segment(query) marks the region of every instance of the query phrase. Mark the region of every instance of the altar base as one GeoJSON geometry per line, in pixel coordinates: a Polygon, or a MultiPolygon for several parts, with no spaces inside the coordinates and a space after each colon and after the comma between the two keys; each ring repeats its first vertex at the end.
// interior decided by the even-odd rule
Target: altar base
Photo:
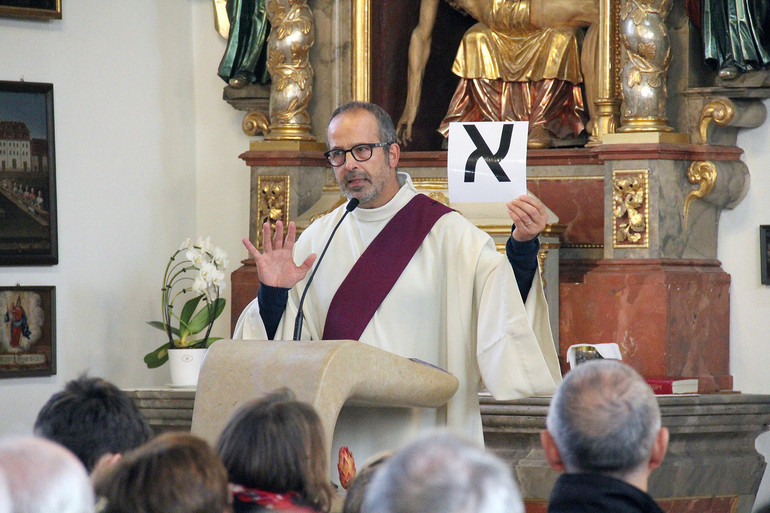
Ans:
{"type": "Polygon", "coordinates": [[[618,343],[624,360],[644,376],[699,377],[701,393],[732,389],[732,377],[729,373],[729,296],[730,276],[721,269],[718,261],[700,260],[696,261],[658,259],[636,260],[631,259],[615,260],[600,260],[578,283],[560,283],[560,359],[564,366],[568,346],[579,344],[618,343]]]}

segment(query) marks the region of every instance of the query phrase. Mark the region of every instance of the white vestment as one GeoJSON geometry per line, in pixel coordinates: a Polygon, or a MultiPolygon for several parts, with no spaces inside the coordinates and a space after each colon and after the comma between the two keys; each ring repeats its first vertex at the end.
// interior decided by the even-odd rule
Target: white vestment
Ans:
{"type": "MultiPolygon", "coordinates": [[[[490,237],[457,212],[449,212],[437,221],[361,335],[360,341],[405,357],[420,359],[448,370],[459,379],[459,389],[446,406],[440,409],[343,407],[334,433],[333,456],[341,445],[348,446],[359,463],[383,449],[394,449],[416,436],[427,427],[444,426],[484,444],[478,398],[478,390],[485,386],[496,399],[505,400],[552,393],[561,378],[548,318],[548,311],[538,272],[524,306],[510,263],[496,248],[490,237]]],[[[390,203],[378,208],[353,210],[341,224],[308,290],[304,305],[303,339],[321,339],[328,307],[337,289],[362,253],[396,213],[417,194],[408,175],[399,172],[399,178],[404,184],[390,203]]],[[[299,264],[311,253],[320,254],[331,232],[345,211],[344,205],[310,225],[295,243],[294,260],[299,264]]],[[[267,336],[256,299],[241,314],[233,338],[265,340],[267,336]]],[[[299,297],[305,285],[305,279],[290,290],[286,310],[274,338],[291,340],[299,297]]],[[[372,270],[370,280],[378,279],[376,270],[372,270]]]]}

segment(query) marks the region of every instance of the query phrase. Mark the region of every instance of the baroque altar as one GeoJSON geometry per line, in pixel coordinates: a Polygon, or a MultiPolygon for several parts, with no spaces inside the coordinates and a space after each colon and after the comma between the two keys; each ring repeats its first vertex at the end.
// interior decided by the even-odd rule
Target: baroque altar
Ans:
{"type": "MultiPolygon", "coordinates": [[[[562,359],[568,346],[579,343],[618,342],[625,359],[645,375],[701,377],[701,391],[732,390],[732,378],[729,373],[729,278],[716,259],[719,212],[737,205],[748,192],[749,173],[735,144],[738,128],[762,125],[767,114],[760,99],[770,96],[766,75],[748,75],[732,82],[722,81],[703,62],[700,36],[687,17],[684,2],[665,0],[600,0],[599,57],[592,73],[598,73],[597,117],[587,147],[528,151],[528,188],[552,210],[558,220],[549,227],[541,256],[549,300],[562,359]]],[[[289,112],[312,122],[309,134],[296,138],[291,130],[278,137],[252,123],[255,118],[271,116],[264,97],[248,99],[249,93],[225,87],[225,97],[244,112],[244,130],[255,135],[262,131],[269,135],[252,141],[249,150],[240,156],[251,169],[250,238],[259,240],[263,221],[297,221],[299,230],[343,201],[320,150],[327,118],[335,106],[351,99],[371,100],[384,105],[394,118],[400,113],[405,72],[395,65],[414,24],[414,6],[388,9],[367,0],[334,3],[318,2],[311,6],[316,40],[296,62],[306,81],[305,110],[289,112]],[[412,22],[393,25],[396,14],[412,22]]],[[[415,176],[418,188],[435,197],[446,198],[446,152],[440,151],[404,151],[400,168],[415,176]]],[[[254,296],[257,285],[254,268],[247,263],[233,274],[233,320],[254,296]]],[[[498,241],[506,239],[506,217],[490,212],[474,212],[468,216],[498,241]]],[[[270,99],[273,119],[287,120],[279,114],[274,83],[270,99]]]]}

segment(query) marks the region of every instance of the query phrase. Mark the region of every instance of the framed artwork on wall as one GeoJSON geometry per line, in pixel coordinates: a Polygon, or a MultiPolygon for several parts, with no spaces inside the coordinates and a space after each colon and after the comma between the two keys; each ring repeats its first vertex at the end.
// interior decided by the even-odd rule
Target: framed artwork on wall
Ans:
{"type": "Polygon", "coordinates": [[[62,19],[61,0],[0,0],[0,16],[24,18],[47,19],[62,19]]]}
{"type": "Polygon", "coordinates": [[[56,373],[55,314],[55,286],[15,286],[13,287],[0,287],[0,330],[0,378],[10,378],[36,376],[49,376],[56,373]]]}
{"type": "Polygon", "coordinates": [[[54,265],[58,263],[54,134],[53,85],[44,83],[16,82],[0,81],[0,265],[54,265]]]}
{"type": "Polygon", "coordinates": [[[760,225],[760,251],[761,273],[761,284],[770,285],[770,268],[768,267],[770,264],[770,225],[760,225]]]}

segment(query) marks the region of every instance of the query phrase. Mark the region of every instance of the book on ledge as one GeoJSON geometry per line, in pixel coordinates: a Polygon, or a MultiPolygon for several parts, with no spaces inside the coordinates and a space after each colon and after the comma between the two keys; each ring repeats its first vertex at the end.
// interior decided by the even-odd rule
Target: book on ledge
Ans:
{"type": "Polygon", "coordinates": [[[698,393],[698,378],[677,378],[655,377],[647,377],[646,380],[653,390],[655,394],[693,394],[698,393]]]}

